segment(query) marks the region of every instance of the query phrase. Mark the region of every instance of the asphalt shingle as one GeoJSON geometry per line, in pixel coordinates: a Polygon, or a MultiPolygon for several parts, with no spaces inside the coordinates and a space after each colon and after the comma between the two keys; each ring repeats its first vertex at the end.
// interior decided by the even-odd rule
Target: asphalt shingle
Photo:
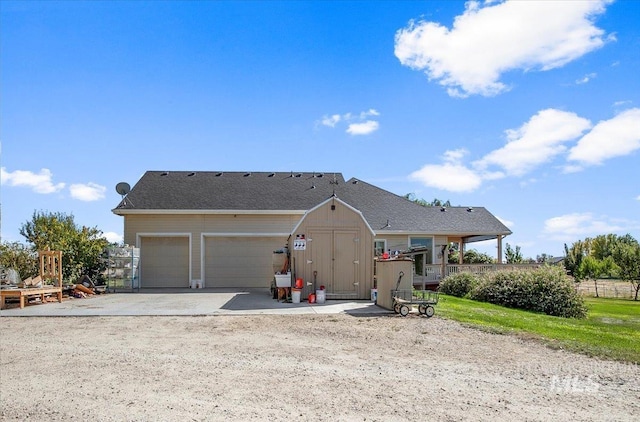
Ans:
{"type": "Polygon", "coordinates": [[[114,210],[115,214],[125,214],[134,210],[144,212],[175,210],[176,212],[187,211],[306,211],[334,195],[362,212],[368,223],[377,234],[398,232],[458,235],[465,237],[507,235],[512,232],[484,207],[424,207],[395,194],[355,178],[345,181],[341,173],[278,172],[148,171],[144,175],[114,210]]]}

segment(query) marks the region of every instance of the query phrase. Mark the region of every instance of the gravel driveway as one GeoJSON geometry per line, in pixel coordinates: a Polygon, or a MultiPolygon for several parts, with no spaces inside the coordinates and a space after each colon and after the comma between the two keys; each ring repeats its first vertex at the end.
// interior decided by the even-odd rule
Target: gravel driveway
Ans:
{"type": "Polygon", "coordinates": [[[437,420],[441,421],[484,420],[556,421],[563,420],[630,420],[640,414],[640,369],[633,365],[604,361],[549,348],[530,339],[485,333],[436,316],[430,319],[414,315],[404,318],[396,315],[364,316],[336,314],[328,315],[157,316],[119,317],[0,318],[1,340],[0,402],[2,420],[149,421],[271,420],[371,421],[437,420]]]}

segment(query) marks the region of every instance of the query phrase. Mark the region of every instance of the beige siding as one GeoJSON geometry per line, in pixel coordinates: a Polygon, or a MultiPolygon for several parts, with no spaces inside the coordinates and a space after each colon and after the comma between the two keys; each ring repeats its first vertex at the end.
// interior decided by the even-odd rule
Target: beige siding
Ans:
{"type": "Polygon", "coordinates": [[[155,215],[125,215],[125,243],[135,244],[136,238],[136,233],[190,232],[199,236],[200,233],[215,232],[271,233],[290,232],[302,216],[292,215],[219,215],[215,214],[205,215],[166,215],[159,214],[155,215]]]}
{"type": "Polygon", "coordinates": [[[434,255],[434,259],[433,264],[441,264],[442,262],[443,256],[441,255],[442,247],[449,245],[449,238],[446,236],[435,236],[433,239],[434,247],[433,245],[434,255]]]}
{"type": "Polygon", "coordinates": [[[124,243],[132,245],[138,245],[140,236],[156,236],[164,234],[191,234],[191,278],[201,280],[204,276],[201,271],[207,261],[203,258],[206,250],[202,250],[203,237],[215,233],[228,233],[233,234],[244,233],[248,234],[271,233],[290,233],[303,215],[255,215],[233,214],[224,215],[214,214],[182,214],[178,215],[162,214],[150,214],[138,215],[134,214],[124,216],[125,226],[124,243]]]}
{"type": "Polygon", "coordinates": [[[385,239],[387,243],[387,248],[392,251],[399,250],[406,250],[408,247],[409,237],[405,234],[406,235],[388,234],[390,235],[382,234],[378,234],[375,239],[385,239]]]}

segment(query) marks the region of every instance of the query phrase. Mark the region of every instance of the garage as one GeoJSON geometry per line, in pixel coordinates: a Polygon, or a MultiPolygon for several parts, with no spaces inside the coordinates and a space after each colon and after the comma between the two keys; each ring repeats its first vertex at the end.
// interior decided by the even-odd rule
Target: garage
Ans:
{"type": "Polygon", "coordinates": [[[142,288],[184,288],[189,286],[189,237],[141,237],[140,282],[142,288]]]}
{"type": "Polygon", "coordinates": [[[280,249],[284,246],[287,239],[279,236],[264,236],[260,237],[252,236],[244,236],[222,237],[205,237],[205,287],[210,288],[262,288],[269,287],[273,277],[272,259],[273,251],[280,249]]]}

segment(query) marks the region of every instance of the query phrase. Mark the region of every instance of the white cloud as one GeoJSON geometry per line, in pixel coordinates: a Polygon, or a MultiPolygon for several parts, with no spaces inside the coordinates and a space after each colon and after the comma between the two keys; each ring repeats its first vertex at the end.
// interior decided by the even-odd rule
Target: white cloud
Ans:
{"type": "Polygon", "coordinates": [[[536,167],[550,160],[554,157],[566,151],[566,147],[563,144],[578,137],[591,126],[589,120],[580,117],[575,114],[555,109],[547,109],[539,112],[519,128],[505,131],[508,143],[502,148],[493,151],[472,164],[479,170],[484,170],[493,165],[500,167],[509,175],[522,176],[536,167]]]}
{"type": "Polygon", "coordinates": [[[360,119],[365,119],[372,116],[379,116],[380,114],[377,110],[373,109],[369,109],[368,111],[361,112],[360,115],[360,119]]]}
{"type": "Polygon", "coordinates": [[[341,114],[326,115],[318,122],[321,124],[328,127],[334,128],[341,122],[347,124],[346,132],[352,135],[367,135],[374,132],[379,129],[379,122],[370,118],[372,117],[377,117],[381,114],[375,109],[372,108],[354,115],[354,114],[350,112],[340,115],[341,114]]]}
{"type": "Polygon", "coordinates": [[[447,89],[449,95],[464,97],[475,94],[486,96],[496,95],[509,89],[499,78],[508,71],[537,69],[544,71],[560,67],[604,45],[612,36],[606,37],[603,30],[594,26],[594,20],[612,0],[592,1],[507,1],[494,4],[487,1],[483,7],[478,1],[467,1],[464,13],[456,17],[451,30],[437,22],[411,21],[406,28],[398,30],[395,36],[395,54],[402,64],[416,70],[423,70],[430,80],[435,80],[447,89]]]}
{"type": "Polygon", "coordinates": [[[112,232],[106,232],[102,235],[111,243],[116,243],[121,244],[123,240],[123,235],[118,233],[112,232]]]}
{"type": "MultiPolygon", "coordinates": [[[[600,122],[589,132],[580,138],[582,134],[591,128],[591,122],[574,113],[553,109],[542,110],[517,129],[510,129],[505,131],[507,142],[505,146],[490,152],[480,159],[473,162],[468,166],[463,163],[463,157],[469,153],[463,149],[446,151],[442,158],[444,165],[426,165],[419,170],[411,173],[410,178],[420,182],[427,186],[457,192],[465,192],[472,191],[480,187],[483,181],[496,180],[511,176],[520,177],[549,162],[558,155],[568,153],[567,158],[570,162],[561,169],[565,173],[573,173],[581,171],[588,165],[600,164],[605,159],[628,154],[640,149],[640,108],[635,108],[626,111],[609,120],[600,122]],[[575,142],[572,148],[565,146],[571,142],[575,142]]],[[[522,187],[538,182],[534,176],[520,182],[522,187]]]]}
{"type": "Polygon", "coordinates": [[[346,131],[352,135],[367,135],[379,129],[379,123],[376,121],[369,120],[362,123],[353,123],[349,125],[346,131]]]}
{"type": "Polygon", "coordinates": [[[597,76],[596,73],[591,73],[584,76],[584,77],[575,81],[576,84],[584,84],[588,83],[591,79],[593,79],[597,76]]]}
{"type": "Polygon", "coordinates": [[[91,182],[87,184],[72,184],[69,188],[72,198],[87,202],[99,200],[105,198],[106,187],[91,182]]]}
{"type": "Polygon", "coordinates": [[[511,228],[515,226],[515,223],[509,220],[504,219],[499,216],[496,215],[496,218],[502,223],[506,226],[511,229],[511,228]]]}
{"type": "Polygon", "coordinates": [[[42,194],[48,194],[58,192],[65,187],[65,183],[58,183],[54,184],[52,181],[52,174],[50,170],[45,168],[41,169],[39,173],[34,173],[30,171],[21,170],[17,170],[13,172],[8,172],[4,166],[0,170],[0,180],[2,185],[17,187],[26,187],[31,188],[34,192],[42,194]]]}
{"type": "Polygon", "coordinates": [[[613,106],[616,107],[628,106],[633,102],[630,100],[620,100],[622,101],[618,101],[614,102],[613,106]]]}
{"type": "Polygon", "coordinates": [[[632,108],[621,113],[609,120],[599,122],[592,130],[578,141],[577,145],[572,148],[569,153],[568,160],[572,161],[576,161],[583,165],[594,165],[601,164],[604,160],[615,157],[627,155],[640,148],[640,108],[632,108]]]}
{"type": "Polygon", "coordinates": [[[640,194],[636,199],[636,200],[640,201],[640,194]]]}
{"type": "Polygon", "coordinates": [[[322,124],[329,127],[335,127],[337,123],[341,121],[341,117],[338,113],[330,116],[324,116],[321,121],[322,124]]]}
{"type": "Polygon", "coordinates": [[[421,182],[423,185],[453,192],[470,192],[478,188],[482,184],[482,179],[477,173],[461,164],[461,160],[468,152],[463,149],[446,151],[443,157],[444,163],[439,165],[425,165],[421,169],[410,174],[409,179],[421,182]]]}
{"type": "Polygon", "coordinates": [[[613,233],[624,231],[624,228],[617,224],[611,219],[605,216],[597,217],[590,213],[573,213],[547,219],[544,224],[544,232],[551,240],[566,241],[573,241],[602,234],[613,233]]]}

